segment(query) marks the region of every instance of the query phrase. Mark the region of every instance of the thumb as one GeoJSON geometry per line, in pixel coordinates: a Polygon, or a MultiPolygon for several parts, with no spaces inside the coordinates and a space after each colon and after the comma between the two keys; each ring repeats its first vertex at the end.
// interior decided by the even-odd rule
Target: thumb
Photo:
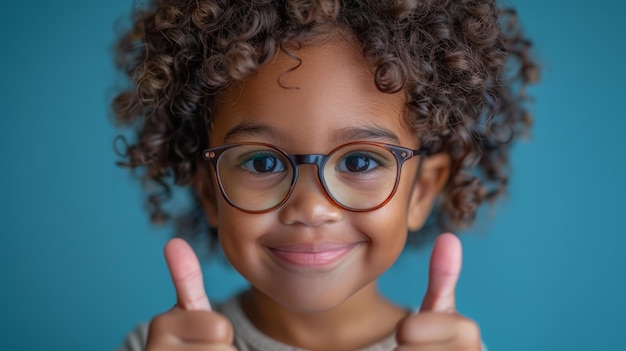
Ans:
{"type": "Polygon", "coordinates": [[[210,302],[205,292],[202,273],[199,261],[193,250],[185,240],[176,238],[169,241],[166,245],[164,251],[165,257],[177,295],[177,307],[186,310],[211,310],[210,302]]]}
{"type": "Polygon", "coordinates": [[[430,261],[428,287],[420,309],[420,311],[444,312],[451,313],[456,312],[455,299],[455,289],[460,274],[462,262],[462,247],[460,241],[454,234],[447,233],[439,236],[435,242],[430,261]]]}

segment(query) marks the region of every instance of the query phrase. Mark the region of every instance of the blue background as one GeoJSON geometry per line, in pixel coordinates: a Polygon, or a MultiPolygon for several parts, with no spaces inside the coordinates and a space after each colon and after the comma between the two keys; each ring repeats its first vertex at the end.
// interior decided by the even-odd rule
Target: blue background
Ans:
{"type": "MultiPolygon", "coordinates": [[[[108,105],[116,79],[110,54],[115,21],[132,8],[129,1],[54,0],[4,3],[0,12],[0,155],[0,348],[8,350],[112,350],[135,324],[171,307],[175,297],[162,256],[162,249],[170,230],[151,227],[142,208],[141,191],[125,171],[115,168],[111,142],[116,133],[108,121],[108,105]]],[[[562,2],[515,0],[524,25],[536,44],[536,54],[544,66],[542,83],[531,91],[536,98],[534,130],[529,141],[516,145],[513,157],[515,171],[509,199],[497,205],[493,219],[463,235],[465,250],[464,272],[458,287],[458,309],[478,321],[490,350],[623,350],[626,274],[624,215],[624,153],[626,33],[621,23],[626,6],[617,2],[562,2]]],[[[416,254],[404,256],[380,283],[385,293],[399,303],[418,306],[425,288],[428,253],[427,247],[416,254]]],[[[241,278],[220,264],[205,264],[205,276],[209,297],[220,300],[243,285],[241,278]]]]}

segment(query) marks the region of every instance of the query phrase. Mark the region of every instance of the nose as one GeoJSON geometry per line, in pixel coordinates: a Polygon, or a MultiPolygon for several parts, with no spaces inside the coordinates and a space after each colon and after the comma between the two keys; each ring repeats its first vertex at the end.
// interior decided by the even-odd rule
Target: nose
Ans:
{"type": "Polygon", "coordinates": [[[312,227],[316,227],[325,224],[339,221],[342,217],[342,209],[329,198],[320,181],[317,171],[317,166],[313,164],[299,165],[299,173],[295,186],[291,195],[285,204],[279,208],[279,216],[282,223],[290,225],[299,224],[312,227]]]}

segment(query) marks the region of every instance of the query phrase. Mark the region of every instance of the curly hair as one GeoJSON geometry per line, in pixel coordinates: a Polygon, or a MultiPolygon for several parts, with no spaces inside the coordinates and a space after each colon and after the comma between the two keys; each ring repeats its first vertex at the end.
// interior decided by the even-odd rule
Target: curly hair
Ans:
{"type": "Polygon", "coordinates": [[[116,64],[130,80],[130,86],[117,94],[112,103],[115,123],[136,132],[133,142],[128,142],[123,136],[122,166],[127,167],[141,180],[147,192],[147,204],[152,222],[177,222],[177,235],[189,237],[203,236],[212,231],[207,225],[196,190],[191,185],[192,206],[185,212],[173,216],[165,207],[175,185],[190,186],[198,167],[202,167],[201,152],[208,144],[210,122],[219,107],[217,102],[219,94],[234,82],[245,79],[279,52],[288,53],[333,30],[341,29],[354,38],[374,73],[374,81],[379,91],[391,93],[403,90],[407,93],[406,120],[421,140],[430,143],[431,152],[445,152],[451,156],[450,177],[429,222],[439,230],[457,230],[471,225],[481,204],[495,199],[505,194],[509,176],[509,154],[513,141],[529,130],[532,121],[526,106],[526,86],[538,79],[539,68],[530,56],[531,43],[522,35],[514,9],[498,7],[492,0],[406,0],[402,1],[350,0],[158,0],[135,12],[132,27],[117,40],[116,64]]]}

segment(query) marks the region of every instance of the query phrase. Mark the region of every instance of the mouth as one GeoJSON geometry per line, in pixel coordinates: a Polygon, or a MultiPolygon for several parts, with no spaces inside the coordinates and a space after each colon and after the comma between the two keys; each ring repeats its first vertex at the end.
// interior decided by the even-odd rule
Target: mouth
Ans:
{"type": "Polygon", "coordinates": [[[330,265],[338,261],[345,256],[361,243],[359,242],[355,243],[317,243],[293,244],[268,247],[269,251],[282,261],[292,265],[304,267],[320,267],[330,265]]]}

